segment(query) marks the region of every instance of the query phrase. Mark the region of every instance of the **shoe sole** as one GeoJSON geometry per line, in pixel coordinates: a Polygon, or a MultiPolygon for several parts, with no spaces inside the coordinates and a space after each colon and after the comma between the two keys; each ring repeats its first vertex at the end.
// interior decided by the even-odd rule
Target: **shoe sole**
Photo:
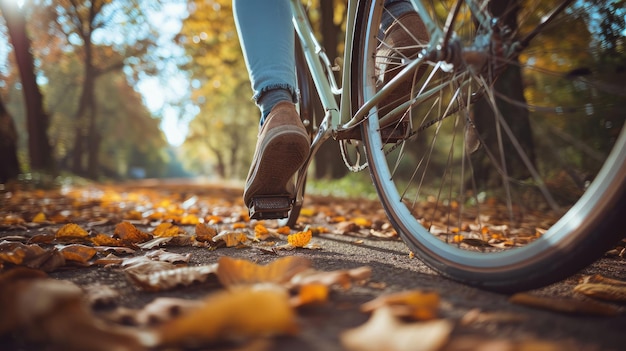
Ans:
{"type": "Polygon", "coordinates": [[[247,190],[244,197],[247,205],[253,197],[257,197],[261,195],[288,195],[293,198],[295,194],[289,192],[286,188],[288,182],[303,164],[308,156],[310,147],[309,137],[298,129],[290,128],[270,133],[267,137],[268,142],[260,147],[260,156],[251,177],[252,180],[250,184],[246,186],[247,190]]]}

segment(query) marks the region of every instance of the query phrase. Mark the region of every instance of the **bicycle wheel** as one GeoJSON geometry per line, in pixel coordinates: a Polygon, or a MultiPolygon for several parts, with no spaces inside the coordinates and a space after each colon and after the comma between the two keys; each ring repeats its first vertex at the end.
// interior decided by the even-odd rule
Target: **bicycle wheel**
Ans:
{"type": "MultiPolygon", "coordinates": [[[[623,127],[626,103],[624,58],[624,11],[615,2],[587,1],[501,1],[482,7],[469,1],[423,1],[424,13],[443,34],[430,33],[430,43],[418,42],[390,51],[386,36],[378,32],[385,12],[381,1],[361,1],[353,51],[354,101],[357,108],[369,101],[388,84],[405,87],[380,100],[363,125],[364,143],[371,176],[390,221],[415,255],[441,274],[465,283],[496,291],[511,292],[541,287],[567,277],[600,257],[608,247],[624,236],[626,197],[626,132],[623,127]],[[387,139],[384,129],[401,128],[399,121],[404,122],[404,138],[387,139]],[[396,79],[385,81],[387,69],[399,67],[396,79]]],[[[409,24],[396,25],[406,30],[409,24]]]]}

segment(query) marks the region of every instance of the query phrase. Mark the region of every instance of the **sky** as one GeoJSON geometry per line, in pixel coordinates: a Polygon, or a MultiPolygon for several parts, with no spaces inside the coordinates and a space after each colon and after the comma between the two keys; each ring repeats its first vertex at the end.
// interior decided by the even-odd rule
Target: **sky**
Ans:
{"type": "MultiPolygon", "coordinates": [[[[161,117],[161,128],[169,144],[177,147],[183,143],[188,131],[188,124],[198,111],[191,103],[178,107],[173,106],[187,95],[190,89],[190,85],[185,73],[180,71],[172,61],[162,67],[161,76],[156,77],[142,76],[135,88],[143,97],[145,105],[153,115],[161,117]]],[[[159,50],[163,55],[184,55],[183,49],[174,44],[172,39],[180,30],[182,26],[182,20],[186,15],[186,6],[184,2],[168,2],[163,5],[162,11],[151,13],[149,19],[161,32],[162,36],[158,44],[159,50]]],[[[11,53],[11,48],[8,39],[4,34],[0,34],[0,72],[7,73],[8,67],[7,55],[11,53]]],[[[21,7],[25,1],[15,0],[16,4],[21,7]]]]}

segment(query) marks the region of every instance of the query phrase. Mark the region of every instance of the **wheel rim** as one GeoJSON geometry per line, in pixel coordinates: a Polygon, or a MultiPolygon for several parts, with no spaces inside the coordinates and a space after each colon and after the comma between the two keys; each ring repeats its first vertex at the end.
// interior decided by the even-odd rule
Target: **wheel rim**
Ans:
{"type": "MultiPolygon", "coordinates": [[[[441,235],[433,235],[425,227],[432,228],[434,220],[425,220],[415,214],[417,200],[407,201],[410,186],[422,186],[421,179],[425,176],[415,176],[417,169],[411,170],[413,174],[409,185],[398,185],[407,182],[400,179],[400,165],[403,161],[400,156],[394,156],[393,152],[400,154],[406,150],[413,150],[419,144],[410,140],[398,142],[392,146],[385,142],[378,133],[366,133],[366,152],[375,184],[390,218],[405,241],[432,265],[453,275],[469,275],[464,279],[493,280],[499,279],[498,272],[509,273],[517,267],[528,267],[539,264],[549,258],[555,247],[562,249],[575,244],[603,219],[603,213],[620,200],[623,193],[623,180],[625,157],[626,137],[622,127],[624,117],[620,117],[614,126],[617,136],[613,144],[601,157],[605,167],[592,177],[597,179],[581,193],[582,197],[565,205],[559,204],[559,210],[573,206],[561,220],[554,219],[551,227],[536,240],[520,249],[499,251],[487,254],[476,248],[460,249],[463,242],[451,244],[449,238],[455,238],[454,233],[446,233],[446,240],[441,239],[441,235]],[[398,151],[388,151],[393,147],[398,151]],[[587,221],[581,224],[581,219],[587,221]]],[[[439,106],[429,105],[430,110],[454,110],[470,112],[462,105],[472,99],[471,92],[488,85],[485,76],[475,75],[470,79],[466,79],[473,74],[458,70],[452,74],[448,74],[447,78],[451,83],[444,88],[449,96],[460,95],[458,99],[450,98],[439,106]]],[[[364,39],[360,44],[365,50],[359,54],[366,59],[358,68],[363,74],[358,81],[362,83],[357,90],[361,95],[360,102],[366,101],[377,92],[371,81],[381,74],[373,71],[376,64],[374,56],[378,41],[364,39]]],[[[556,75],[530,62],[539,59],[535,56],[522,54],[520,64],[515,64],[525,77],[538,79],[536,72],[562,79],[570,79],[569,87],[583,90],[597,89],[593,83],[584,88],[585,79],[568,77],[562,72],[556,75]]],[[[434,123],[437,133],[430,137],[425,145],[429,147],[439,141],[435,139],[444,137],[439,132],[446,128],[459,138],[465,137],[466,133],[460,133],[455,125],[466,123],[471,125],[473,119],[461,118],[451,115],[434,123]]],[[[445,76],[447,67],[437,66],[437,62],[430,62],[431,86],[435,86],[445,78],[437,79],[437,75],[445,76]]],[[[425,123],[416,111],[419,107],[411,106],[405,110],[415,112],[411,119],[413,136],[418,135],[416,131],[425,123]]],[[[442,191],[440,186],[437,202],[456,200],[465,196],[460,190],[457,195],[441,196],[442,191]]],[[[462,164],[465,157],[471,157],[461,145],[462,156],[452,161],[448,160],[447,165],[462,164]]],[[[370,118],[365,126],[366,130],[379,130],[378,118],[370,118]]],[[[534,104],[550,101],[551,95],[542,100],[534,100],[532,95],[523,108],[527,110],[534,104]]],[[[496,116],[495,124],[502,123],[499,138],[506,134],[506,120],[496,116]]],[[[583,105],[582,114],[590,115],[598,105],[583,105]]],[[[377,22],[376,7],[371,5],[368,16],[372,22],[377,22]]],[[[511,195],[506,195],[509,207],[518,206],[518,199],[513,200],[511,195]]],[[[411,97],[416,100],[421,86],[416,84],[411,97]]],[[[553,113],[559,109],[552,106],[551,110],[541,109],[532,118],[542,112],[553,113]]],[[[472,33],[462,31],[462,23],[458,22],[460,38],[472,33]]],[[[444,102],[444,93],[440,92],[432,95],[444,102]]],[[[448,223],[446,230],[450,231],[461,226],[448,223]]],[[[433,96],[422,99],[422,105],[433,100],[433,96]]],[[[550,176],[540,175],[542,182],[546,183],[550,176]]],[[[484,95],[495,99],[495,95],[489,91],[484,95]]],[[[418,162],[428,164],[429,159],[423,158],[418,162]]],[[[478,187],[472,189],[476,201],[478,187]]],[[[549,207],[554,199],[549,199],[544,201],[549,207]]],[[[538,46],[530,46],[528,50],[536,50],[538,46]]],[[[541,6],[537,5],[533,11],[540,11],[541,6]]],[[[427,72],[427,78],[421,77],[422,82],[429,80],[427,72]]],[[[493,157],[492,161],[503,159],[500,157],[493,157]]],[[[529,95],[526,87],[524,99],[529,95]]],[[[373,38],[371,33],[363,38],[373,38]]],[[[551,128],[550,124],[544,125],[545,129],[551,128]]],[[[499,167],[506,169],[506,162],[499,167]]],[[[537,167],[537,174],[544,170],[537,167]]],[[[428,89],[420,92],[425,96],[428,89]]],[[[586,154],[584,147],[579,153],[586,154]]],[[[449,159],[456,156],[448,154],[449,159]]],[[[462,223],[463,219],[459,219],[457,223],[462,223]]],[[[459,143],[453,138],[452,143],[459,143]]],[[[591,100],[595,103],[602,103],[595,100],[591,100]]],[[[574,108],[571,114],[577,113],[574,108]]],[[[510,103],[515,106],[515,100],[510,103]]],[[[609,101],[617,101],[613,98],[609,101]]]]}

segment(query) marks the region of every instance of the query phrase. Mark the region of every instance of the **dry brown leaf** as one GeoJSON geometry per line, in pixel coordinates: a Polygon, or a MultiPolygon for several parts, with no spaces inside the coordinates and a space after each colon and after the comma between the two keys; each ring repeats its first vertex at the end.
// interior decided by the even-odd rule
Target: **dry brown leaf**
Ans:
{"type": "Polygon", "coordinates": [[[347,270],[340,270],[325,272],[312,269],[305,270],[294,275],[289,282],[291,287],[297,287],[312,284],[321,284],[329,287],[338,285],[345,289],[350,288],[352,282],[357,282],[364,281],[370,278],[371,274],[371,267],[365,266],[347,270]]]}
{"type": "Polygon", "coordinates": [[[173,263],[188,263],[191,257],[191,253],[183,254],[169,252],[161,249],[159,250],[155,250],[145,253],[145,257],[155,260],[163,261],[173,263]]]}
{"type": "Polygon", "coordinates": [[[25,245],[25,244],[14,242],[0,242],[0,265],[3,263],[7,263],[40,269],[46,272],[50,272],[65,264],[65,259],[61,253],[55,248],[45,249],[36,244],[25,245]]]}
{"type": "Polygon", "coordinates": [[[127,276],[142,289],[148,291],[161,291],[170,289],[181,286],[187,286],[196,283],[205,282],[211,275],[215,274],[217,268],[217,264],[187,267],[179,267],[167,269],[152,271],[145,273],[141,273],[136,270],[126,270],[127,276]]]}
{"type": "Polygon", "coordinates": [[[195,226],[195,230],[196,240],[203,242],[212,242],[213,236],[214,238],[217,234],[217,230],[212,226],[210,226],[204,223],[199,223],[195,226]]]}
{"type": "Polygon", "coordinates": [[[389,307],[382,307],[375,310],[370,318],[365,324],[342,333],[340,339],[343,346],[350,351],[433,351],[438,350],[446,343],[453,328],[453,322],[443,319],[420,322],[404,323],[394,316],[394,314],[389,307]]]}
{"type": "Polygon", "coordinates": [[[246,243],[248,239],[244,233],[240,232],[236,232],[222,231],[212,239],[213,242],[224,241],[227,247],[239,246],[246,243]]]}
{"type": "Polygon", "coordinates": [[[78,262],[86,265],[88,261],[96,255],[97,251],[95,248],[88,246],[76,244],[65,246],[59,250],[64,257],[67,261],[71,261],[78,262]]]}
{"type": "Polygon", "coordinates": [[[626,285],[616,285],[596,283],[585,283],[577,285],[574,289],[574,291],[585,295],[591,297],[603,300],[609,301],[622,302],[626,302],[626,285]]]}
{"type": "Polygon", "coordinates": [[[484,323],[518,323],[528,320],[527,316],[520,314],[516,313],[499,311],[493,312],[486,312],[479,309],[472,309],[463,315],[460,321],[460,325],[472,325],[484,323]]]}
{"type": "Polygon", "coordinates": [[[132,223],[125,221],[115,226],[114,237],[118,238],[124,242],[131,243],[139,243],[144,242],[151,239],[150,235],[139,230],[132,223]]]}
{"type": "Polygon", "coordinates": [[[57,239],[72,238],[83,238],[88,236],[88,232],[86,231],[78,225],[74,223],[70,223],[63,226],[54,234],[57,239]]]}
{"type": "MultiPolygon", "coordinates": [[[[452,339],[442,351],[562,351],[581,350],[581,345],[571,341],[553,341],[532,339],[514,340],[500,338],[473,336],[460,336],[452,339]]],[[[587,349],[583,347],[582,350],[587,349]]]]}
{"type": "Polygon", "coordinates": [[[153,236],[158,237],[170,237],[177,236],[177,235],[185,233],[180,227],[176,226],[169,222],[163,222],[158,225],[152,232],[153,236]]]}
{"type": "Polygon", "coordinates": [[[84,304],[83,293],[80,287],[68,281],[48,279],[35,271],[15,269],[0,276],[0,334],[16,331],[28,341],[42,343],[54,349],[91,350],[99,351],[112,350],[142,350],[155,345],[155,337],[151,333],[129,328],[109,325],[94,317],[88,307],[84,304]]]}
{"type": "Polygon", "coordinates": [[[626,281],[619,280],[611,278],[610,278],[597,274],[589,276],[585,276],[581,279],[581,283],[596,283],[613,285],[620,286],[626,286],[626,281]]]}
{"type": "Polygon", "coordinates": [[[262,283],[269,283],[282,284],[287,282],[296,274],[309,268],[311,263],[308,259],[296,256],[288,256],[280,258],[266,265],[259,265],[250,261],[222,256],[218,261],[217,275],[219,280],[224,286],[229,287],[239,285],[246,285],[262,283]]]}
{"type": "Polygon", "coordinates": [[[360,309],[364,312],[371,312],[384,307],[389,308],[392,313],[397,317],[405,317],[417,320],[428,320],[437,318],[440,302],[440,296],[435,292],[427,292],[419,290],[412,290],[381,296],[362,305],[360,309]]]}
{"type": "Polygon", "coordinates": [[[517,304],[559,312],[590,315],[613,316],[619,314],[619,310],[613,306],[589,300],[582,300],[567,298],[556,298],[535,296],[527,293],[519,293],[510,297],[509,301],[517,304]]]}
{"type": "Polygon", "coordinates": [[[120,246],[124,245],[120,242],[120,240],[112,237],[108,235],[101,233],[98,234],[90,238],[91,242],[95,245],[98,246],[120,246]]]}
{"type": "Polygon", "coordinates": [[[202,305],[183,315],[162,325],[157,329],[161,346],[174,345],[178,346],[189,345],[197,346],[223,340],[236,340],[277,335],[294,335],[297,331],[296,314],[289,304],[289,297],[285,289],[278,289],[238,288],[233,290],[221,291],[213,294],[204,300],[202,305]]]}
{"type": "Polygon", "coordinates": [[[107,306],[112,304],[119,299],[121,295],[118,291],[107,285],[96,283],[84,287],[83,289],[85,293],[85,300],[92,306],[107,306]]]}
{"type": "Polygon", "coordinates": [[[140,309],[132,309],[125,307],[119,307],[112,311],[103,315],[107,320],[124,325],[129,325],[143,327],[153,327],[176,318],[193,310],[203,305],[202,300],[191,300],[182,298],[162,297],[158,297],[140,309]]]}

